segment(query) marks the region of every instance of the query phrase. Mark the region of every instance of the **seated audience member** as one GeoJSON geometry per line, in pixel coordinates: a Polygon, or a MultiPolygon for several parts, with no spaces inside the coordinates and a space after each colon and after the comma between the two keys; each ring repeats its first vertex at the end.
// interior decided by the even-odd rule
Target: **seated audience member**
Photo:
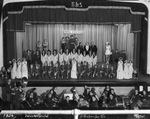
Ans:
{"type": "Polygon", "coordinates": [[[108,99],[110,94],[111,94],[111,90],[112,88],[111,87],[107,85],[104,89],[103,93],[105,93],[107,97],[108,99]]]}
{"type": "Polygon", "coordinates": [[[36,63],[41,64],[41,55],[39,50],[36,50],[36,54],[34,56],[34,62],[38,62],[36,63]]]}
{"type": "Polygon", "coordinates": [[[82,42],[81,43],[80,41],[79,46],[77,46],[77,53],[78,51],[79,49],[82,55],[83,54],[84,48],[82,42]]]}
{"type": "Polygon", "coordinates": [[[111,78],[115,78],[116,74],[116,73],[113,66],[111,66],[108,77],[111,78]]]}
{"type": "Polygon", "coordinates": [[[70,58],[71,60],[74,59],[77,61],[77,54],[75,49],[73,49],[70,55],[70,58]]]}
{"type": "Polygon", "coordinates": [[[50,66],[53,60],[53,55],[52,55],[50,50],[48,50],[47,53],[47,59],[46,60],[48,64],[48,66],[50,66]]]}
{"type": "Polygon", "coordinates": [[[116,98],[111,94],[110,94],[108,99],[107,104],[108,109],[115,109],[116,105],[116,98]]]}
{"type": "Polygon", "coordinates": [[[102,64],[99,71],[99,77],[102,78],[105,76],[105,71],[104,64],[102,64]]]}
{"type": "Polygon", "coordinates": [[[93,62],[92,62],[93,64],[94,65],[92,66],[97,65],[97,56],[95,52],[93,52],[93,62]]]}
{"type": "Polygon", "coordinates": [[[66,64],[69,62],[70,62],[70,54],[68,49],[66,49],[66,51],[64,55],[64,60],[66,64]]]}
{"type": "Polygon", "coordinates": [[[91,47],[92,55],[94,51],[97,56],[97,46],[93,43],[95,42],[91,42],[90,49],[91,47]]]}
{"type": "Polygon", "coordinates": [[[115,89],[111,89],[110,95],[111,93],[114,99],[115,97],[116,99],[116,94],[114,90],[115,89]]]}
{"type": "Polygon", "coordinates": [[[123,63],[126,59],[127,61],[127,56],[125,50],[122,50],[120,54],[120,57],[124,58],[123,59],[123,63]]]}
{"type": "Polygon", "coordinates": [[[133,78],[133,70],[134,72],[133,66],[133,62],[130,60],[128,64],[128,70],[129,72],[128,73],[129,79],[133,78]]]}
{"type": "Polygon", "coordinates": [[[46,61],[47,61],[47,56],[46,51],[43,50],[41,56],[42,68],[44,66],[46,61]]]}
{"type": "Polygon", "coordinates": [[[141,101],[144,102],[148,100],[149,100],[149,98],[147,92],[144,90],[143,89],[141,96],[141,101]]]}
{"type": "Polygon", "coordinates": [[[93,96],[92,94],[91,98],[90,107],[90,109],[95,110],[93,109],[98,109],[99,108],[98,104],[98,100],[97,99],[94,94],[93,96]]]}
{"type": "Polygon", "coordinates": [[[64,54],[62,49],[60,49],[60,51],[58,55],[59,60],[57,61],[59,61],[59,65],[61,65],[63,63],[64,59],[64,54]]]}
{"type": "Polygon", "coordinates": [[[45,38],[42,45],[43,45],[43,50],[46,51],[48,50],[48,42],[45,38]]]}
{"type": "Polygon", "coordinates": [[[63,54],[65,51],[66,41],[65,37],[62,37],[61,42],[61,49],[63,50],[63,54]]]}
{"type": "Polygon", "coordinates": [[[20,79],[22,78],[21,73],[21,67],[22,67],[21,63],[21,59],[18,59],[17,64],[17,78],[20,79]]]}
{"type": "Polygon", "coordinates": [[[58,65],[58,57],[57,50],[54,49],[53,52],[53,65],[55,68],[55,65],[58,65]]]}
{"type": "Polygon", "coordinates": [[[62,109],[67,110],[69,110],[73,108],[73,107],[70,101],[70,97],[68,96],[67,95],[63,101],[62,101],[61,105],[62,109]]]}
{"type": "Polygon", "coordinates": [[[80,109],[88,109],[89,107],[89,102],[85,99],[84,98],[81,94],[79,97],[78,105],[76,106],[80,109]]]}
{"type": "Polygon", "coordinates": [[[89,42],[86,42],[84,46],[84,50],[86,51],[86,55],[88,55],[90,50],[91,50],[90,47],[89,42]]]}
{"type": "Polygon", "coordinates": [[[83,95],[86,100],[89,100],[90,98],[90,93],[89,95],[90,91],[90,88],[86,86],[84,86],[84,90],[83,95]]]}
{"type": "Polygon", "coordinates": [[[131,98],[130,101],[132,108],[135,106],[140,99],[139,91],[136,89],[135,89],[134,93],[131,98]]]}
{"type": "Polygon", "coordinates": [[[41,71],[40,70],[40,64],[37,63],[39,62],[35,62],[35,78],[37,78],[37,80],[40,76],[41,71]]]}
{"type": "Polygon", "coordinates": [[[77,57],[77,62],[81,64],[83,59],[83,55],[81,53],[79,49],[78,48],[77,57]]]}
{"type": "Polygon", "coordinates": [[[28,66],[29,67],[32,62],[32,52],[29,48],[27,51],[26,58],[25,56],[28,66]]]}
{"type": "MultiPolygon", "coordinates": [[[[13,66],[11,70],[11,79],[16,79],[17,77],[17,64],[15,59],[13,59],[12,63],[13,61],[13,66]]],[[[26,64],[27,66],[27,61],[26,64]]]]}
{"type": "Polygon", "coordinates": [[[117,65],[119,57],[120,57],[120,53],[119,53],[118,49],[116,49],[113,55],[114,59],[113,57],[115,65],[115,69],[117,69],[117,65]]]}
{"type": "Polygon", "coordinates": [[[22,74],[21,73],[22,77],[26,77],[28,80],[28,71],[27,62],[25,58],[23,58],[22,65],[22,70],[21,68],[22,74]]]}

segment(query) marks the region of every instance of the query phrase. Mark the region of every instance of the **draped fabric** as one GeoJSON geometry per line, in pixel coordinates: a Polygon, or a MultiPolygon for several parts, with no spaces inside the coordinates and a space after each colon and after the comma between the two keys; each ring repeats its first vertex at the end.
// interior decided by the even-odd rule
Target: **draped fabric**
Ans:
{"type": "Polygon", "coordinates": [[[48,44],[48,49],[52,50],[55,49],[60,49],[60,42],[62,37],[70,36],[73,32],[74,31],[76,32],[75,35],[79,40],[80,43],[81,41],[84,45],[87,42],[91,43],[90,42],[94,41],[98,48],[98,54],[97,52],[98,58],[98,62],[101,62],[105,60],[105,54],[104,56],[105,50],[105,44],[107,41],[110,42],[112,49],[113,50],[117,49],[121,50],[125,50],[127,52],[127,56],[129,60],[133,60],[134,42],[134,34],[130,32],[131,28],[131,24],[126,24],[106,25],[86,24],[29,24],[25,26],[25,32],[16,32],[15,34],[17,50],[17,58],[21,58],[22,56],[22,52],[25,50],[29,49],[35,51],[36,49],[36,45],[37,41],[39,41],[43,42],[44,38],[48,41],[49,45],[48,44]]]}

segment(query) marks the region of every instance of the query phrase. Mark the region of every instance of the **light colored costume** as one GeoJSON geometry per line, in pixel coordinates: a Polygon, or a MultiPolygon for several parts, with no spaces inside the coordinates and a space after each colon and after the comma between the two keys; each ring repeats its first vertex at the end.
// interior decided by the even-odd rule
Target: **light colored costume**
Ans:
{"type": "Polygon", "coordinates": [[[83,56],[82,60],[83,62],[87,62],[88,60],[87,54],[86,56],[83,56]]]}
{"type": "Polygon", "coordinates": [[[17,63],[15,62],[14,61],[13,66],[11,70],[11,79],[13,79],[17,78],[17,63]]]}
{"type": "Polygon", "coordinates": [[[110,45],[106,45],[106,48],[105,55],[111,55],[112,54],[111,50],[111,46],[110,45]]]}
{"type": "Polygon", "coordinates": [[[129,73],[128,71],[129,80],[131,78],[133,78],[133,71],[134,71],[133,67],[133,63],[129,63],[129,71],[128,69],[129,73]]]}
{"type": "Polygon", "coordinates": [[[93,63],[93,56],[91,56],[87,55],[87,61],[90,69],[92,67],[93,63]]]}
{"type": "Polygon", "coordinates": [[[129,73],[128,63],[124,63],[124,79],[129,79],[129,78],[128,71],[129,73]]]}
{"type": "Polygon", "coordinates": [[[79,55],[77,55],[77,62],[80,63],[83,61],[83,55],[81,54],[79,55]]]}
{"type": "Polygon", "coordinates": [[[47,54],[43,55],[45,56],[41,55],[41,61],[43,66],[44,66],[47,60],[47,54]]]}
{"type": "Polygon", "coordinates": [[[117,75],[117,79],[123,79],[124,75],[123,66],[123,61],[121,60],[119,61],[118,62],[117,75]]]}
{"type": "Polygon", "coordinates": [[[53,55],[49,55],[49,57],[47,54],[47,60],[46,60],[48,64],[48,66],[51,66],[51,62],[53,61],[53,55]]]}
{"type": "Polygon", "coordinates": [[[60,54],[59,55],[59,62],[61,65],[64,60],[64,53],[60,54]]]}
{"type": "Polygon", "coordinates": [[[28,79],[28,74],[27,61],[22,61],[22,78],[25,77],[28,79]]]}
{"type": "Polygon", "coordinates": [[[73,59],[77,60],[77,53],[73,54],[72,52],[70,56],[71,60],[73,59]]]}
{"type": "Polygon", "coordinates": [[[67,64],[69,62],[70,58],[70,54],[64,54],[64,60],[67,64]]]}
{"type": "Polygon", "coordinates": [[[94,58],[93,56],[93,66],[97,64],[97,54],[94,58]]]}
{"type": "Polygon", "coordinates": [[[73,79],[77,78],[77,64],[75,60],[72,60],[72,65],[71,74],[71,78],[75,78],[73,79]]]}
{"type": "Polygon", "coordinates": [[[17,78],[21,79],[22,78],[21,74],[22,76],[21,71],[22,67],[21,62],[18,62],[17,71],[17,78]]]}
{"type": "Polygon", "coordinates": [[[53,61],[54,67],[58,62],[58,53],[57,55],[53,55],[53,61]]]}

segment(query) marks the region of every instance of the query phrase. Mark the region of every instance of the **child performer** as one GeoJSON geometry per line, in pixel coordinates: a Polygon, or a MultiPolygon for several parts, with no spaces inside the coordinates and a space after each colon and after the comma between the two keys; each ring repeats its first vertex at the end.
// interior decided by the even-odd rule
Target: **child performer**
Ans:
{"type": "Polygon", "coordinates": [[[25,77],[28,79],[28,71],[27,62],[25,58],[23,58],[22,65],[22,78],[25,77]]]}
{"type": "Polygon", "coordinates": [[[76,79],[77,79],[77,63],[74,57],[72,60],[72,65],[71,74],[71,78],[76,79]]]}
{"type": "Polygon", "coordinates": [[[130,59],[129,64],[129,71],[128,69],[129,73],[128,71],[129,79],[133,78],[133,71],[134,71],[133,67],[133,63],[130,59]]]}
{"type": "Polygon", "coordinates": [[[106,64],[109,64],[110,58],[111,53],[112,55],[110,43],[108,42],[106,42],[106,47],[105,51],[106,59],[106,64]]]}
{"type": "Polygon", "coordinates": [[[19,79],[23,78],[21,76],[21,61],[22,60],[18,59],[17,64],[17,78],[19,79]]]}
{"type": "Polygon", "coordinates": [[[117,75],[117,79],[123,79],[124,75],[123,66],[123,62],[121,57],[120,57],[118,62],[117,75]]]}
{"type": "Polygon", "coordinates": [[[13,59],[13,66],[11,70],[11,79],[13,79],[17,78],[17,64],[15,59],[13,59]]]}
{"type": "Polygon", "coordinates": [[[125,60],[124,67],[124,79],[129,79],[129,75],[128,74],[129,70],[128,65],[129,65],[127,60],[125,60]]]}

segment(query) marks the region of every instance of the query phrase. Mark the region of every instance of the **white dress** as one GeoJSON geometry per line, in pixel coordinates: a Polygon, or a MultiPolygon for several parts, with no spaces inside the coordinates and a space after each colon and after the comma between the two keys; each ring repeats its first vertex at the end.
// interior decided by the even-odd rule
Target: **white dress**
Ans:
{"type": "Polygon", "coordinates": [[[133,69],[134,71],[133,67],[133,63],[129,63],[129,71],[128,69],[129,72],[128,73],[129,79],[134,77],[132,76],[133,74],[133,69]]]}
{"type": "Polygon", "coordinates": [[[128,71],[129,73],[128,63],[124,63],[124,79],[129,79],[129,78],[128,71]]]}
{"type": "Polygon", "coordinates": [[[53,55],[48,56],[47,54],[47,60],[48,66],[51,66],[51,62],[53,61],[53,55]]]}
{"type": "Polygon", "coordinates": [[[53,54],[53,64],[56,65],[58,61],[58,54],[54,56],[53,54]]]}
{"type": "Polygon", "coordinates": [[[83,59],[82,61],[84,62],[87,61],[85,62],[89,61],[87,59],[88,57],[87,56],[83,56],[82,60],[83,59]]]}
{"type": "Polygon", "coordinates": [[[27,61],[23,61],[22,64],[22,71],[21,69],[22,73],[22,78],[25,77],[28,79],[28,74],[27,61]]]}
{"type": "Polygon", "coordinates": [[[13,79],[17,78],[17,66],[16,61],[13,65],[12,69],[11,70],[11,79],[13,79]]]}
{"type": "Polygon", "coordinates": [[[112,54],[111,50],[111,46],[110,45],[106,45],[106,48],[105,55],[111,55],[112,54]]]}
{"type": "Polygon", "coordinates": [[[93,56],[91,56],[87,55],[87,61],[90,68],[92,67],[93,63],[93,56]]]}
{"type": "Polygon", "coordinates": [[[64,54],[64,60],[67,64],[70,60],[70,54],[64,54]]]}
{"type": "Polygon", "coordinates": [[[77,65],[75,60],[72,60],[72,65],[71,74],[71,78],[75,78],[73,79],[77,78],[77,66],[75,65],[77,65]]]}
{"type": "Polygon", "coordinates": [[[123,61],[118,61],[117,76],[117,79],[123,79],[124,75],[123,65],[123,61]]]}
{"type": "Polygon", "coordinates": [[[22,75],[21,72],[21,62],[19,62],[17,68],[17,78],[20,79],[23,77],[20,75],[22,75]]]}
{"type": "Polygon", "coordinates": [[[63,54],[59,54],[59,62],[61,65],[64,60],[64,52],[63,54]]]}
{"type": "Polygon", "coordinates": [[[41,61],[44,67],[46,60],[47,62],[47,54],[43,55],[45,56],[41,55],[41,61]]]}
{"type": "Polygon", "coordinates": [[[77,62],[79,63],[83,62],[83,55],[81,54],[79,55],[77,55],[77,62]]]}
{"type": "Polygon", "coordinates": [[[77,60],[77,53],[73,54],[72,52],[70,56],[71,60],[73,59],[77,60]]]}

